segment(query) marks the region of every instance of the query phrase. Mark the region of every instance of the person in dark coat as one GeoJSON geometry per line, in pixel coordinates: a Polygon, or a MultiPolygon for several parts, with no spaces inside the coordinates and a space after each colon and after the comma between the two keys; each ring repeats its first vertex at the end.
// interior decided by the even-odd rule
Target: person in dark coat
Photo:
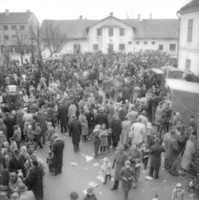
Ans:
{"type": "Polygon", "coordinates": [[[99,115],[98,113],[95,120],[95,125],[99,124],[100,125],[105,124],[107,129],[108,128],[109,128],[108,118],[106,114],[104,113],[102,107],[99,111],[99,115]]]}
{"type": "Polygon", "coordinates": [[[151,146],[150,151],[150,158],[151,162],[150,163],[150,167],[149,176],[153,177],[154,174],[154,177],[156,179],[160,178],[159,177],[159,171],[161,164],[161,156],[162,152],[166,152],[165,151],[164,147],[160,144],[160,141],[157,137],[155,140],[155,144],[151,146]],[[154,173],[154,171],[155,172],[155,176],[154,173]]]}
{"type": "Polygon", "coordinates": [[[35,119],[39,122],[41,130],[41,136],[43,141],[41,142],[45,145],[46,140],[47,128],[47,117],[44,113],[39,111],[38,114],[37,119],[35,119]]]}
{"type": "Polygon", "coordinates": [[[72,141],[74,149],[75,153],[76,152],[80,151],[79,146],[80,139],[81,133],[81,129],[82,129],[80,121],[78,121],[75,115],[73,115],[72,120],[69,124],[69,133],[72,137],[72,141]]]}
{"type": "Polygon", "coordinates": [[[38,161],[36,161],[36,160],[32,162],[33,166],[32,170],[31,168],[28,175],[24,180],[23,180],[26,185],[30,191],[31,190],[32,190],[35,196],[36,200],[42,200],[43,198],[43,174],[42,170],[39,166],[38,161]]]}
{"type": "Polygon", "coordinates": [[[116,153],[115,154],[112,166],[113,169],[115,166],[114,179],[114,184],[112,188],[110,189],[113,190],[117,190],[119,185],[120,176],[120,172],[121,170],[124,166],[125,162],[128,158],[128,156],[126,152],[125,153],[124,148],[123,146],[119,146],[117,149],[116,153]]]}
{"type": "Polygon", "coordinates": [[[53,137],[54,141],[52,146],[53,156],[53,163],[54,175],[60,174],[62,173],[63,157],[64,144],[64,141],[60,138],[59,137],[57,134],[54,134],[53,137]]]}
{"type": "Polygon", "coordinates": [[[60,121],[61,129],[61,133],[63,133],[67,131],[68,119],[68,109],[67,105],[66,105],[62,103],[59,107],[58,110],[58,117],[60,121]]]}
{"type": "Polygon", "coordinates": [[[3,167],[3,163],[0,161],[0,185],[7,186],[8,187],[9,180],[10,178],[8,169],[7,169],[3,167]]]}
{"type": "Polygon", "coordinates": [[[9,138],[12,137],[13,137],[14,129],[15,121],[13,116],[12,116],[8,113],[6,113],[6,118],[4,120],[4,124],[6,125],[7,129],[7,139],[9,142],[9,138]]]}
{"type": "Polygon", "coordinates": [[[16,149],[15,151],[14,149],[14,154],[13,159],[12,157],[9,161],[9,165],[8,168],[9,172],[13,172],[18,173],[18,170],[22,170],[23,174],[25,174],[25,169],[24,165],[25,163],[24,159],[20,153],[18,149],[16,149]]]}
{"type": "Polygon", "coordinates": [[[116,114],[113,118],[113,120],[110,127],[111,127],[112,131],[112,135],[113,147],[116,148],[120,139],[120,137],[122,129],[122,123],[118,116],[116,114]]]}

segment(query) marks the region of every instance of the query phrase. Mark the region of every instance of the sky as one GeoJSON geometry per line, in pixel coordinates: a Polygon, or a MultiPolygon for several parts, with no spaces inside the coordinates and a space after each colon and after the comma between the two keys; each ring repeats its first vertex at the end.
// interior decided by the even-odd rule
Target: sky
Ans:
{"type": "Polygon", "coordinates": [[[35,14],[41,23],[43,19],[77,19],[81,14],[84,19],[102,19],[108,16],[111,11],[114,16],[121,19],[130,18],[137,18],[139,13],[142,19],[149,18],[151,12],[152,14],[152,18],[156,19],[159,18],[177,18],[176,13],[177,11],[191,0],[0,0],[0,12],[4,12],[6,8],[11,12],[23,12],[29,10],[35,14]]]}

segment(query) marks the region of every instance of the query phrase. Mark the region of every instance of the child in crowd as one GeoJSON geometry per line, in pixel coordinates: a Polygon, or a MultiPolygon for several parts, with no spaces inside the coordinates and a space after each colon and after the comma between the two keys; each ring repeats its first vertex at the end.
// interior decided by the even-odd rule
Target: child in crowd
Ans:
{"type": "Polygon", "coordinates": [[[49,150],[47,160],[46,161],[48,165],[49,169],[49,172],[53,173],[53,153],[54,152],[50,151],[49,150]]]}
{"type": "Polygon", "coordinates": [[[30,123],[27,127],[26,135],[27,133],[26,138],[26,142],[30,142],[33,143],[34,138],[34,134],[33,129],[31,124],[30,123]]]}
{"type": "Polygon", "coordinates": [[[100,135],[100,130],[101,126],[100,125],[96,125],[93,131],[94,139],[94,150],[95,158],[97,158],[98,154],[101,141],[100,138],[99,133],[100,135]]]}
{"type": "Polygon", "coordinates": [[[144,170],[148,169],[147,168],[148,161],[149,157],[149,149],[148,145],[144,143],[142,146],[142,161],[144,165],[144,170]]]}
{"type": "Polygon", "coordinates": [[[88,190],[87,188],[87,193],[85,197],[84,196],[83,200],[97,200],[97,199],[94,193],[93,192],[93,188],[89,188],[88,190]]]}
{"type": "Polygon", "coordinates": [[[107,182],[107,180],[111,180],[112,176],[111,175],[111,171],[112,165],[109,159],[107,157],[103,159],[103,163],[102,167],[104,175],[104,184],[108,183],[107,182]]]}
{"type": "Polygon", "coordinates": [[[105,153],[108,147],[108,129],[107,131],[106,126],[107,125],[103,124],[101,126],[100,134],[101,144],[100,149],[101,153],[105,153]]]}
{"type": "Polygon", "coordinates": [[[52,122],[48,122],[47,125],[47,140],[50,141],[52,140],[52,136],[55,132],[55,128],[53,127],[52,122]]]}

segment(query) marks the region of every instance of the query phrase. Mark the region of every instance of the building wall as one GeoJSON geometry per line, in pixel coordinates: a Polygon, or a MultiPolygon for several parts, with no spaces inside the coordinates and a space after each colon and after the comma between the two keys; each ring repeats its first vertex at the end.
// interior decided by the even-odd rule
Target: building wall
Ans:
{"type": "Polygon", "coordinates": [[[135,52],[143,50],[160,50],[159,47],[159,45],[163,45],[163,50],[161,51],[166,52],[175,57],[177,56],[178,45],[178,41],[177,39],[175,40],[168,40],[164,39],[166,40],[150,39],[137,39],[133,42],[134,44],[134,50],[135,52]],[[175,44],[175,50],[170,50],[170,44],[175,44]]]}
{"type": "Polygon", "coordinates": [[[186,68],[186,61],[188,58],[191,62],[190,63],[190,71],[197,75],[198,73],[199,75],[199,11],[195,12],[192,12],[184,14],[181,15],[180,25],[180,29],[179,48],[179,52],[178,67],[181,69],[189,70],[187,69],[186,68]],[[191,42],[187,40],[188,28],[188,21],[189,19],[193,19],[193,31],[192,40],[191,42]]]}
{"type": "Polygon", "coordinates": [[[133,48],[133,44],[134,32],[133,27],[132,27],[113,18],[106,18],[108,19],[104,20],[89,28],[88,39],[89,51],[94,51],[93,49],[93,45],[96,44],[100,45],[99,46],[99,50],[105,53],[107,53],[108,49],[108,45],[111,44],[113,45],[113,50],[115,51],[119,51],[119,44],[124,44],[125,46],[125,50],[122,52],[129,53],[127,52],[132,52],[133,48]],[[108,34],[108,30],[109,30],[108,24],[110,24],[110,27],[113,28],[113,36],[110,37],[108,34]],[[125,34],[124,36],[120,36],[120,28],[124,28],[125,30],[125,34]],[[97,29],[100,28],[102,29],[102,34],[101,36],[97,36],[97,29]]]}

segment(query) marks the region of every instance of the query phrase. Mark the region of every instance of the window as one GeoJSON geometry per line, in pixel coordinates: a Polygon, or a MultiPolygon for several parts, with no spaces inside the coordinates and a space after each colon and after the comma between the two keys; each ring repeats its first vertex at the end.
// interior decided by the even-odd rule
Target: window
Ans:
{"type": "Polygon", "coordinates": [[[129,41],[128,44],[131,45],[132,43],[133,42],[129,41]]]}
{"type": "Polygon", "coordinates": [[[147,41],[144,41],[145,46],[147,43],[147,41]]]}
{"type": "Polygon", "coordinates": [[[100,48],[99,47],[98,44],[94,44],[93,46],[93,50],[96,51],[100,48]]]}
{"type": "Polygon", "coordinates": [[[24,30],[25,28],[25,26],[24,25],[20,25],[20,30],[24,30]]]}
{"type": "Polygon", "coordinates": [[[102,30],[103,29],[99,28],[97,30],[97,36],[101,36],[102,34],[102,30]]]}
{"type": "Polygon", "coordinates": [[[152,41],[152,45],[155,45],[155,41],[152,41]]]}
{"type": "Polygon", "coordinates": [[[74,49],[74,53],[80,53],[81,49],[81,48],[80,44],[74,44],[73,49],[74,49]]]}
{"type": "Polygon", "coordinates": [[[125,44],[119,44],[119,51],[125,51],[125,44]]]}
{"type": "Polygon", "coordinates": [[[176,44],[170,44],[169,47],[170,51],[175,51],[176,49],[176,44]]]}
{"type": "Polygon", "coordinates": [[[164,48],[162,44],[159,45],[159,50],[163,50],[163,48],[164,48]]]}
{"type": "Polygon", "coordinates": [[[124,28],[120,28],[120,36],[125,36],[125,29],[124,28]]]}
{"type": "Polygon", "coordinates": [[[192,42],[193,26],[193,19],[189,19],[191,20],[188,20],[188,31],[187,40],[188,42],[192,42]]]}
{"type": "Polygon", "coordinates": [[[12,39],[15,40],[17,39],[17,36],[16,35],[12,35],[12,39]]]}
{"type": "Polygon", "coordinates": [[[138,46],[140,42],[138,41],[136,41],[136,43],[138,46]]]}
{"type": "Polygon", "coordinates": [[[110,37],[113,36],[113,28],[109,28],[108,33],[108,34],[110,37]]]}
{"type": "Polygon", "coordinates": [[[17,29],[16,25],[12,25],[12,30],[16,30],[17,29]]]}
{"type": "Polygon", "coordinates": [[[3,28],[4,30],[8,30],[8,26],[6,25],[4,25],[3,28]]]}
{"type": "Polygon", "coordinates": [[[191,60],[190,59],[186,59],[186,64],[185,68],[187,72],[189,72],[191,67],[191,60]]]}
{"type": "Polygon", "coordinates": [[[5,40],[9,40],[9,35],[4,35],[4,38],[5,40]]]}

